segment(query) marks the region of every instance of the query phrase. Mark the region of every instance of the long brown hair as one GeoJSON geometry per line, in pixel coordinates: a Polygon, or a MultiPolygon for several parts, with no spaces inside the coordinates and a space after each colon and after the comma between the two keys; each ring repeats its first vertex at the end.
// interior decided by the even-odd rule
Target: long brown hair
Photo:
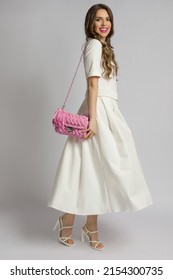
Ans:
{"type": "Polygon", "coordinates": [[[117,75],[118,71],[118,65],[115,59],[113,48],[111,44],[111,38],[114,33],[114,23],[113,14],[111,10],[107,5],[103,4],[96,4],[91,7],[88,11],[85,18],[85,28],[86,40],[90,39],[88,38],[93,38],[97,39],[101,42],[102,46],[102,64],[104,71],[103,75],[108,79],[111,78],[112,73],[117,75]],[[107,12],[110,18],[111,24],[111,28],[110,32],[106,38],[105,42],[102,42],[100,36],[94,30],[95,18],[96,14],[99,9],[105,9],[107,12]]]}

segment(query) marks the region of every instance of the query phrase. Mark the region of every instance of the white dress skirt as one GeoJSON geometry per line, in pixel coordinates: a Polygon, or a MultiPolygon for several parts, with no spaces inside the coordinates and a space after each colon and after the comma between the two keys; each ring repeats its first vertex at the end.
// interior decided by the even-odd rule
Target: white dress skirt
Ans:
{"type": "MultiPolygon", "coordinates": [[[[145,208],[152,204],[152,200],[148,186],[144,177],[142,169],[137,153],[131,130],[119,109],[118,104],[118,96],[117,92],[116,77],[106,81],[102,76],[101,57],[102,51],[102,45],[97,39],[89,39],[86,45],[84,53],[84,62],[86,77],[95,76],[99,76],[99,86],[97,102],[97,134],[90,139],[82,141],[74,138],[68,137],[61,155],[54,181],[53,189],[47,206],[68,213],[83,215],[94,215],[115,212],[121,212],[136,211],[145,208]]],[[[84,100],[77,113],[83,115],[88,115],[87,92],[84,100]]]]}

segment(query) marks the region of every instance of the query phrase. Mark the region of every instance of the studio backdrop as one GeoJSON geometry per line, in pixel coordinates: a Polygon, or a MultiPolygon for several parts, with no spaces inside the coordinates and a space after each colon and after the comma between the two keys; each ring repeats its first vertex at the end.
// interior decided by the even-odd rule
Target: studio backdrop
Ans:
{"type": "MultiPolygon", "coordinates": [[[[1,213],[9,209],[15,209],[29,206],[46,207],[53,186],[53,182],[57,166],[66,137],[55,133],[51,121],[55,110],[62,105],[77,65],[85,39],[84,30],[84,19],[86,12],[97,1],[39,0],[0,0],[0,136],[0,201],[1,213]]],[[[173,108],[173,70],[173,39],[172,35],[173,17],[173,0],[116,0],[103,2],[112,8],[115,19],[115,32],[112,42],[119,66],[118,87],[119,101],[119,107],[132,131],[141,163],[153,198],[154,203],[152,211],[173,212],[172,200],[173,194],[172,182],[173,134],[172,130],[173,108]]],[[[67,105],[67,110],[76,113],[85,95],[86,84],[83,65],[81,65],[67,105]]]]}

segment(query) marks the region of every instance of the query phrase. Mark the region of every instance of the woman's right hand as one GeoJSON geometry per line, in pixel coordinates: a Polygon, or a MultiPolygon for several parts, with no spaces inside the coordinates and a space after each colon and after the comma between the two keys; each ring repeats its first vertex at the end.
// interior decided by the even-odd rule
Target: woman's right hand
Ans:
{"type": "Polygon", "coordinates": [[[97,132],[97,124],[95,118],[94,120],[90,120],[89,122],[89,126],[88,129],[83,130],[83,132],[87,132],[87,133],[84,137],[85,140],[88,139],[92,138],[97,132]]]}

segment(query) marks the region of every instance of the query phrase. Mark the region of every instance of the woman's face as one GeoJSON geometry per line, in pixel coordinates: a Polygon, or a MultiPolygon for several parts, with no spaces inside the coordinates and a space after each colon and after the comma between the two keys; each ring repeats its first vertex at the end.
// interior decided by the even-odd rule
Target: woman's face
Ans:
{"type": "Polygon", "coordinates": [[[110,18],[106,10],[104,9],[99,9],[96,13],[95,19],[94,30],[96,33],[100,35],[102,41],[106,41],[105,40],[109,33],[110,33],[112,24],[111,23],[110,18]]]}

